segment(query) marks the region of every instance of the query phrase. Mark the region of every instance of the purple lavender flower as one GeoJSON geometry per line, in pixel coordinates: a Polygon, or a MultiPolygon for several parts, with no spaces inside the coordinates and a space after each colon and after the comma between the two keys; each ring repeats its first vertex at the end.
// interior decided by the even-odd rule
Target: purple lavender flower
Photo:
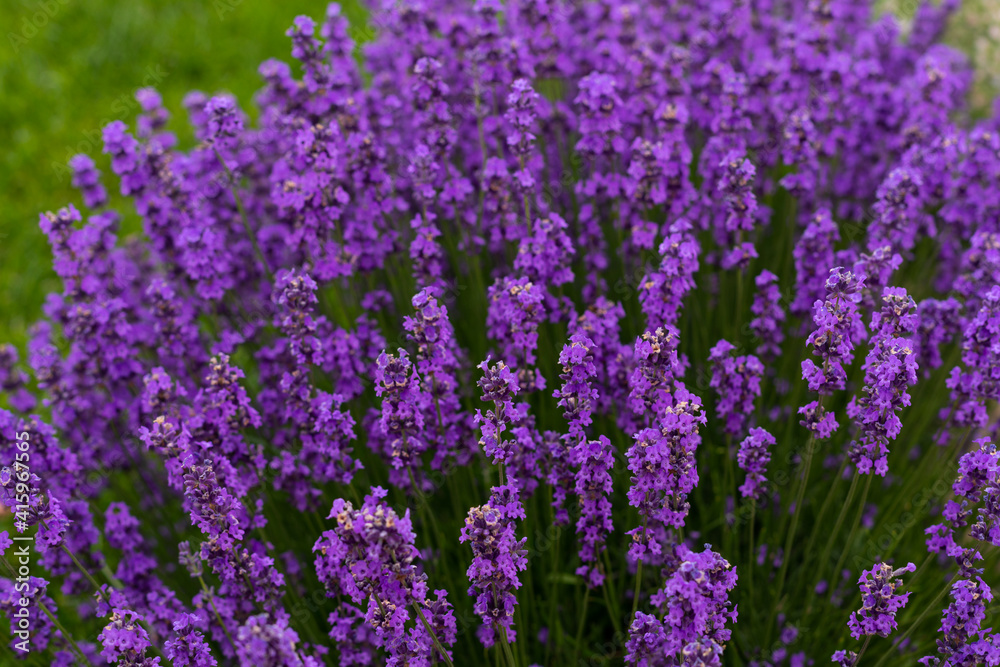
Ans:
{"type": "Polygon", "coordinates": [[[990,629],[982,629],[982,624],[986,617],[986,608],[993,598],[992,590],[979,576],[972,579],[957,580],[951,587],[951,603],[944,609],[940,630],[942,636],[937,641],[937,655],[923,657],[918,662],[929,667],[937,667],[941,665],[994,664],[1000,661],[1000,642],[990,629]]]}
{"type": "Polygon", "coordinates": [[[669,405],[675,377],[681,375],[684,368],[678,355],[679,333],[673,326],[664,326],[644,333],[636,339],[633,357],[633,369],[629,378],[629,405],[633,412],[643,421],[655,418],[665,405],[669,405]]]}
{"type": "Polygon", "coordinates": [[[737,611],[728,598],[730,591],[736,586],[737,576],[731,565],[708,544],[703,552],[694,552],[684,545],[678,545],[675,566],[668,571],[665,585],[651,597],[662,621],[658,621],[657,617],[638,611],[629,629],[629,638],[626,644],[625,664],[646,667],[663,664],[690,664],[721,665],[722,650],[732,634],[725,624],[737,622],[737,611]]]}
{"type": "MultiPolygon", "coordinates": [[[[521,240],[514,264],[515,270],[520,271],[530,280],[530,284],[540,284],[556,286],[564,285],[571,282],[574,276],[571,264],[575,250],[572,240],[567,233],[568,225],[564,219],[556,213],[549,213],[545,217],[534,220],[530,234],[521,240]]],[[[548,292],[542,295],[550,305],[545,308],[554,313],[557,309],[548,292]]]]}
{"type": "Polygon", "coordinates": [[[175,667],[213,667],[218,664],[203,635],[199,630],[201,624],[199,618],[196,614],[180,614],[173,623],[172,629],[174,634],[171,638],[167,639],[164,645],[166,656],[175,667]]]}
{"type": "Polygon", "coordinates": [[[532,88],[529,81],[525,79],[518,79],[513,82],[507,101],[508,107],[504,117],[511,128],[506,138],[507,145],[518,160],[519,168],[513,175],[513,181],[517,190],[523,193],[530,192],[534,189],[536,181],[528,162],[536,137],[532,130],[536,120],[539,96],[532,88]]]}
{"type": "Polygon", "coordinates": [[[790,309],[792,313],[802,316],[810,313],[816,301],[824,299],[826,295],[826,282],[834,265],[834,242],[840,239],[837,227],[831,217],[830,210],[820,209],[810,220],[798,241],[793,252],[796,271],[796,294],[790,309]]]}
{"type": "Polygon", "coordinates": [[[517,602],[515,592],[521,585],[518,574],[527,568],[525,552],[526,538],[517,539],[515,519],[524,519],[524,510],[519,500],[517,487],[510,486],[494,487],[489,503],[470,509],[461,532],[460,542],[469,542],[473,551],[473,559],[467,573],[472,584],[468,594],[476,597],[474,610],[484,621],[479,633],[480,641],[488,648],[494,644],[499,634],[503,641],[514,642],[516,635],[513,626],[514,607],[517,602]]]}
{"type": "Polygon", "coordinates": [[[427,395],[406,351],[400,348],[397,355],[382,353],[378,358],[375,371],[376,393],[382,400],[382,409],[379,424],[385,440],[383,452],[395,470],[402,472],[402,478],[393,482],[407,487],[406,476],[422,466],[421,456],[427,450],[428,444],[424,436],[425,416],[431,413],[432,402],[427,395]]]}
{"type": "Polygon", "coordinates": [[[575,489],[580,505],[580,515],[576,528],[581,544],[579,553],[583,564],[575,572],[586,578],[588,586],[596,588],[602,585],[606,574],[599,558],[607,546],[606,541],[613,528],[610,497],[613,492],[611,473],[614,463],[613,448],[608,438],[602,435],[596,440],[588,441],[584,439],[577,443],[571,452],[571,459],[577,467],[575,489]]]}
{"type": "Polygon", "coordinates": [[[747,473],[746,480],[738,489],[744,498],[759,498],[762,491],[762,486],[768,481],[764,475],[767,465],[770,461],[770,453],[767,449],[776,443],[774,436],[764,429],[759,427],[750,429],[750,433],[740,445],[737,457],[738,466],[747,473]]]}
{"type": "Polygon", "coordinates": [[[235,638],[238,658],[242,664],[252,664],[264,667],[281,667],[289,665],[296,667],[313,667],[320,664],[313,659],[304,660],[295,648],[299,638],[297,632],[289,626],[288,614],[282,614],[273,620],[266,614],[257,614],[250,617],[240,626],[235,638]]]}
{"type": "Polygon", "coordinates": [[[712,368],[712,376],[709,386],[716,390],[719,397],[716,408],[719,417],[725,421],[724,431],[729,435],[738,436],[745,432],[746,425],[754,410],[755,399],[760,396],[760,382],[764,369],[759,359],[752,355],[733,356],[731,352],[736,348],[727,341],[721,340],[710,350],[709,361],[712,368]]]}
{"type": "Polygon", "coordinates": [[[699,267],[699,245],[691,230],[690,223],[682,219],[671,224],[667,233],[659,248],[660,260],[659,268],[646,276],[640,285],[639,300],[647,320],[647,327],[650,331],[660,327],[672,327],[676,325],[680,317],[684,298],[695,286],[693,277],[699,267]]]}
{"type": "Polygon", "coordinates": [[[813,318],[816,328],[806,341],[823,362],[819,367],[810,358],[802,361],[802,378],[808,381],[810,390],[825,396],[846,388],[846,376],[845,365],[849,365],[853,359],[853,351],[856,343],[863,339],[866,333],[858,311],[864,280],[840,267],[832,269],[826,283],[826,300],[817,300],[814,306],[813,318]]]}
{"type": "Polygon", "coordinates": [[[544,318],[543,289],[525,277],[519,278],[508,277],[494,283],[489,289],[489,307],[487,322],[489,335],[502,344],[502,357],[519,363],[518,379],[526,390],[536,389],[544,390],[544,377],[537,373],[532,374],[529,369],[535,364],[538,339],[538,327],[544,318]]]}
{"type": "Polygon", "coordinates": [[[728,213],[724,228],[727,232],[752,231],[758,205],[752,187],[756,174],[755,166],[736,151],[730,151],[723,159],[719,166],[722,171],[718,189],[724,199],[728,213]]]}
{"type": "Polygon", "coordinates": [[[72,185],[80,190],[85,204],[88,208],[97,209],[107,204],[107,194],[100,181],[100,173],[96,168],[91,158],[84,154],[77,154],[70,160],[69,165],[73,172],[72,185]]]}
{"type": "Polygon", "coordinates": [[[850,456],[861,474],[868,474],[873,470],[883,477],[887,471],[888,443],[897,437],[903,425],[896,412],[911,403],[908,387],[917,381],[917,365],[911,341],[898,335],[912,334],[916,327],[916,315],[911,312],[915,305],[912,299],[900,288],[885,288],[882,310],[873,314],[871,348],[864,363],[865,379],[862,397],[853,397],[846,411],[858,423],[859,435],[851,445],[850,456]]]}
{"type": "Polygon", "coordinates": [[[563,373],[559,376],[564,385],[553,393],[563,411],[564,416],[569,423],[568,437],[571,444],[577,443],[586,438],[585,429],[592,421],[591,417],[593,405],[599,394],[591,385],[591,381],[596,374],[593,351],[596,345],[584,333],[575,333],[570,338],[570,342],[564,345],[559,357],[563,373]]]}
{"type": "Polygon", "coordinates": [[[503,434],[511,423],[515,423],[525,416],[527,405],[522,403],[515,406],[512,399],[517,395],[520,389],[516,378],[510,368],[501,361],[490,367],[488,358],[477,367],[483,371],[483,376],[477,383],[482,392],[481,400],[493,404],[493,408],[484,414],[480,410],[476,409],[475,422],[480,425],[482,435],[479,443],[485,454],[491,458],[495,464],[506,464],[512,455],[511,444],[504,441],[503,434]]]}
{"type": "MultiPolygon", "coordinates": [[[[402,517],[385,504],[386,490],[374,486],[361,507],[356,508],[348,501],[339,498],[334,502],[328,518],[337,520],[336,528],[324,532],[313,548],[317,573],[329,596],[347,595],[355,604],[367,604],[366,620],[375,629],[377,640],[390,656],[389,664],[406,664],[411,660],[429,660],[434,649],[433,641],[426,636],[426,627],[412,611],[414,607],[422,609],[427,601],[426,575],[420,571],[417,564],[419,553],[414,545],[415,538],[408,510],[402,517]]],[[[450,607],[439,598],[437,610],[445,617],[451,616],[450,607]]],[[[437,638],[448,646],[455,641],[452,629],[437,638]]],[[[454,621],[437,618],[442,627],[453,626],[454,621]]]]}
{"type": "Polygon", "coordinates": [[[869,570],[865,571],[859,579],[862,596],[862,608],[857,612],[852,612],[848,625],[853,638],[860,639],[864,636],[875,635],[887,638],[896,627],[895,615],[897,611],[905,606],[911,593],[896,594],[896,590],[902,585],[901,576],[904,572],[914,572],[917,568],[912,562],[897,570],[887,563],[878,563],[869,570]]]}
{"type": "Polygon", "coordinates": [[[963,335],[963,360],[966,370],[958,366],[954,367],[946,384],[952,391],[952,401],[959,401],[958,412],[954,419],[956,426],[983,426],[988,420],[984,405],[986,401],[1000,396],[1000,370],[1000,349],[996,343],[1000,338],[1000,285],[994,285],[984,298],[981,310],[968,322],[963,335]]]}
{"type": "Polygon", "coordinates": [[[476,449],[468,444],[467,423],[462,414],[459,392],[459,381],[463,352],[455,339],[455,333],[446,308],[439,303],[434,290],[426,289],[416,294],[411,301],[415,314],[403,317],[403,325],[408,337],[416,346],[415,368],[423,380],[434,406],[428,435],[437,441],[431,467],[438,469],[453,457],[461,465],[467,464],[476,449]]]}
{"type": "Polygon", "coordinates": [[[643,520],[643,526],[627,532],[633,537],[629,552],[634,559],[655,560],[661,557],[664,545],[654,536],[669,529],[678,530],[683,527],[690,507],[687,497],[698,484],[699,479],[695,454],[701,440],[699,428],[707,422],[699,399],[681,386],[677,389],[674,405],[664,408],[654,428],[645,428],[634,435],[635,442],[626,454],[632,476],[628,496],[630,505],[636,507],[643,520]]]}
{"type": "Polygon", "coordinates": [[[113,608],[109,621],[98,637],[103,647],[101,654],[109,663],[135,665],[137,667],[151,667],[155,665],[160,665],[160,659],[147,657],[145,653],[152,645],[147,632],[140,624],[142,618],[135,612],[127,609],[113,608]]]}
{"type": "Polygon", "coordinates": [[[778,276],[764,269],[755,279],[755,284],[758,289],[751,307],[751,311],[755,317],[750,321],[750,329],[759,341],[756,351],[756,355],[765,360],[773,360],[781,355],[781,344],[785,337],[782,327],[786,317],[782,304],[782,297],[778,284],[778,276]]]}

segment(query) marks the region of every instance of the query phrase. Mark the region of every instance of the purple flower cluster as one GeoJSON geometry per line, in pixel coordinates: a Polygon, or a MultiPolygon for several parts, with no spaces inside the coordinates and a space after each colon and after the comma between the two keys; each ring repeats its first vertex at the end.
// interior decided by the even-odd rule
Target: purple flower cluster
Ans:
{"type": "Polygon", "coordinates": [[[806,340],[822,362],[818,365],[811,359],[802,361],[802,378],[808,382],[809,389],[822,395],[831,395],[835,390],[845,390],[847,380],[845,367],[850,365],[856,345],[865,339],[867,332],[861,320],[858,304],[861,300],[861,291],[865,286],[864,278],[840,267],[831,268],[827,279],[824,298],[816,300],[813,306],[813,321],[816,327],[806,340]]]}
{"type": "Polygon", "coordinates": [[[727,597],[738,581],[736,572],[728,562],[707,545],[703,552],[694,552],[683,546],[679,547],[675,556],[677,561],[667,574],[665,585],[652,596],[651,600],[658,613],[654,615],[637,612],[630,626],[626,649],[625,664],[647,667],[664,664],[681,664],[720,665],[724,648],[732,633],[726,625],[737,621],[737,609],[727,597]]]}
{"type": "Polygon", "coordinates": [[[664,409],[655,427],[642,429],[633,436],[635,441],[626,454],[632,478],[628,494],[629,504],[638,509],[643,525],[628,532],[633,537],[629,555],[636,559],[657,560],[664,555],[664,550],[677,541],[670,533],[682,529],[690,508],[688,496],[699,483],[696,453],[701,441],[699,430],[707,421],[698,398],[682,387],[676,392],[676,404],[664,409]]]}
{"type": "Polygon", "coordinates": [[[737,456],[737,462],[740,468],[747,473],[745,481],[739,488],[740,493],[746,498],[758,498],[762,492],[762,486],[768,481],[764,474],[771,457],[769,450],[776,442],[775,437],[763,428],[757,427],[752,429],[746,439],[741,443],[737,456]]]}
{"type": "Polygon", "coordinates": [[[848,624],[853,638],[858,639],[868,635],[878,635],[886,638],[896,627],[895,615],[909,600],[910,592],[897,594],[896,590],[903,584],[899,577],[905,572],[915,572],[916,566],[912,563],[897,569],[886,563],[878,563],[870,570],[865,571],[858,581],[862,595],[862,607],[858,612],[852,613],[848,624]]]}
{"type": "MultiPolygon", "coordinates": [[[[386,0],[366,6],[373,31],[353,31],[338,4],[319,22],[298,16],[287,33],[294,64],[266,61],[253,110],[227,95],[192,93],[183,100],[195,139],[182,149],[159,92],[141,88],[133,128],[118,120],[103,129],[103,156],[73,156],[69,171],[79,203],[39,216],[61,288],[49,296],[23,350],[0,344],[0,519],[34,544],[30,572],[22,577],[12,556],[25,541],[0,531],[0,605],[15,638],[26,599],[34,657],[57,664],[318,666],[471,664],[501,658],[508,666],[622,661],[634,665],[808,665],[844,631],[836,608],[854,609],[847,627],[865,646],[837,651],[832,661],[852,666],[895,627],[898,610],[923,598],[926,579],[956,570],[930,665],[1000,664],[1000,647],[988,626],[992,548],[1000,545],[1000,456],[994,446],[1000,387],[1000,126],[967,108],[972,72],[959,54],[938,42],[958,1],[920,3],[906,32],[866,0],[745,1],[386,0]],[[890,559],[906,562],[931,553],[906,594],[890,559]],[[110,205],[111,177],[142,227],[138,235],[110,205]],[[863,544],[876,566],[860,575],[851,555],[863,544]],[[736,567],[740,566],[743,621],[736,627],[736,567]],[[922,537],[909,518],[936,515],[922,537]],[[951,499],[940,486],[958,465],[951,499]]],[[[919,621],[886,659],[903,661],[932,643],[919,621]]]]}
{"type": "Polygon", "coordinates": [[[736,348],[726,340],[720,340],[710,351],[708,360],[712,368],[712,376],[709,385],[718,395],[716,410],[720,419],[725,423],[723,429],[725,433],[738,437],[743,434],[754,411],[754,403],[761,393],[760,383],[765,368],[756,356],[750,355],[735,356],[731,354],[736,348]]]}
{"type": "Polygon", "coordinates": [[[884,477],[887,471],[888,443],[897,437],[903,425],[898,415],[899,410],[910,405],[909,386],[917,382],[917,364],[911,338],[916,326],[915,303],[903,289],[887,287],[883,292],[883,308],[873,314],[869,353],[864,362],[865,382],[862,396],[852,398],[846,411],[858,425],[859,435],[851,445],[849,456],[861,474],[869,474],[873,471],[884,477]]]}
{"type": "Polygon", "coordinates": [[[459,539],[472,545],[473,558],[467,573],[471,584],[469,594],[475,596],[475,611],[485,623],[480,630],[480,638],[486,647],[492,646],[499,636],[503,642],[512,642],[517,638],[513,625],[514,608],[517,602],[515,591],[522,586],[518,574],[527,568],[525,549],[526,538],[516,538],[516,521],[525,517],[516,486],[494,487],[490,500],[487,504],[470,509],[459,539]]]}
{"type": "Polygon", "coordinates": [[[314,547],[317,573],[329,596],[346,596],[356,605],[365,605],[364,620],[374,628],[377,645],[387,650],[388,665],[405,665],[418,661],[429,662],[437,646],[451,647],[455,640],[455,626],[451,608],[437,591],[438,600],[434,608],[442,616],[433,620],[446,630],[439,637],[429,634],[427,624],[419,620],[431,607],[426,582],[427,576],[417,568],[418,553],[414,545],[415,537],[408,510],[402,517],[384,503],[387,491],[376,486],[358,509],[343,499],[335,500],[328,518],[336,520],[336,528],[324,532],[314,547]]]}

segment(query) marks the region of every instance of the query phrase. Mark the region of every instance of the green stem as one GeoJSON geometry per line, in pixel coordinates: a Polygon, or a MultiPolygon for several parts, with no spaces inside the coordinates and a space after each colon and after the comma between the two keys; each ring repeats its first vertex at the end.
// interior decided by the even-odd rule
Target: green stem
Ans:
{"type": "Polygon", "coordinates": [[[748,573],[748,587],[750,600],[754,599],[753,575],[755,560],[755,520],[756,498],[751,498],[751,509],[749,525],[749,558],[747,563],[748,573]]]}
{"type": "Polygon", "coordinates": [[[802,513],[802,507],[814,451],[815,438],[810,436],[807,442],[802,474],[796,496],[794,510],[790,527],[786,538],[780,572],[772,612],[767,631],[769,636],[780,606],[790,560],[792,546],[799,519],[802,513]]]}
{"type": "Polygon", "coordinates": [[[642,567],[643,561],[638,558],[637,565],[636,574],[633,603],[631,613],[628,622],[630,626],[635,617],[638,609],[640,594],[642,575],[642,567]]]}
{"type": "Polygon", "coordinates": [[[873,635],[868,635],[862,647],[853,663],[854,667],[857,667],[860,663],[862,657],[866,651],[871,641],[873,635]]]}
{"type": "Polygon", "coordinates": [[[49,619],[52,623],[59,631],[63,637],[68,642],[83,664],[92,667],[92,663],[86,657],[73,638],[58,620],[56,616],[43,604],[39,601],[38,606],[49,619]]]}
{"type": "Polygon", "coordinates": [[[263,253],[258,243],[256,235],[252,229],[240,196],[239,195],[237,185],[233,174],[219,152],[217,148],[213,146],[213,152],[227,174],[236,205],[244,227],[245,231],[251,242],[255,253],[262,267],[270,282],[274,283],[274,276],[270,269],[263,253]]]}
{"type": "Polygon", "coordinates": [[[436,635],[416,602],[412,602],[411,604],[423,624],[431,637],[435,647],[441,655],[444,660],[449,667],[454,667],[453,663],[447,652],[440,643],[436,635]]]}
{"type": "Polygon", "coordinates": [[[852,545],[862,517],[864,513],[866,503],[871,484],[873,473],[868,473],[867,478],[857,514],[851,530],[849,534],[848,539],[833,571],[830,577],[836,578],[847,557],[852,545]]]}
{"type": "Polygon", "coordinates": [[[583,631],[587,614],[587,607],[589,603],[590,590],[589,585],[586,589],[583,603],[579,620],[578,627],[575,639],[573,665],[578,662],[580,646],[582,639],[583,631]]]}
{"type": "Polygon", "coordinates": [[[235,654],[237,651],[237,647],[230,634],[228,629],[216,607],[214,604],[214,598],[202,576],[200,574],[197,578],[205,595],[208,599],[210,605],[220,626],[233,649],[235,654]]]}
{"type": "MultiPolygon", "coordinates": [[[[62,635],[64,639],[68,642],[82,663],[89,667],[93,667],[68,631],[62,625],[54,614],[39,600],[38,606],[62,635]]],[[[12,580],[16,580],[18,576],[12,565],[7,561],[6,557],[0,557],[0,561],[2,561],[7,569],[12,580]]]]}
{"type": "MultiPolygon", "coordinates": [[[[828,562],[833,543],[839,532],[850,506],[852,505],[854,495],[856,491],[858,480],[861,476],[855,471],[847,498],[842,506],[833,529],[829,537],[821,558],[817,566],[817,573],[818,577],[817,582],[822,581],[824,571],[828,562]]],[[[805,554],[811,553],[810,549],[805,554]]]]}
{"type": "Polygon", "coordinates": [[[510,666],[511,667],[517,667],[517,662],[514,657],[508,640],[505,627],[497,625],[502,642],[502,648],[510,666]]]}

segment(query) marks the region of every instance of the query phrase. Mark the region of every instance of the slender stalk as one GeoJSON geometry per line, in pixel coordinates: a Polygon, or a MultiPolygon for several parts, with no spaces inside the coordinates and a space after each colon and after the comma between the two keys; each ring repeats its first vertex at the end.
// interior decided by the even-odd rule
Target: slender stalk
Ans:
{"type": "Polygon", "coordinates": [[[452,660],[441,644],[422,611],[415,602],[411,602],[411,606],[412,606],[431,637],[435,647],[449,667],[454,667],[452,660]]]}
{"type": "Polygon", "coordinates": [[[866,639],[853,664],[856,667],[859,665],[862,657],[866,651],[871,641],[873,635],[868,635],[866,639]]]}
{"type": "Polygon", "coordinates": [[[256,235],[251,227],[234,178],[233,174],[219,152],[217,148],[213,146],[213,151],[216,157],[226,172],[231,188],[232,193],[245,231],[251,242],[255,253],[262,267],[270,282],[274,283],[274,277],[259,245],[256,235]]]}
{"type": "Polygon", "coordinates": [[[517,667],[517,662],[513,655],[506,633],[506,629],[498,624],[496,628],[499,632],[501,638],[502,644],[501,644],[508,662],[511,667],[517,667]]]}
{"type": "Polygon", "coordinates": [[[638,609],[642,577],[642,559],[638,559],[637,564],[636,574],[633,603],[631,613],[628,621],[630,626],[635,616],[638,609]]]}
{"type": "Polygon", "coordinates": [[[39,601],[38,606],[49,619],[52,624],[57,628],[63,637],[68,642],[83,664],[92,667],[92,663],[88,660],[86,656],[79,647],[73,638],[58,620],[56,616],[43,604],[39,601]]]}
{"type": "Polygon", "coordinates": [[[602,584],[602,590],[605,603],[607,607],[610,618],[612,622],[612,626],[616,633],[620,633],[621,629],[619,616],[619,612],[611,601],[611,597],[608,590],[608,580],[606,576],[602,584]]]}
{"type": "MultiPolygon", "coordinates": [[[[813,548],[821,530],[822,526],[822,521],[835,495],[833,491],[842,478],[845,469],[849,460],[848,456],[844,458],[833,480],[819,513],[816,518],[805,553],[807,559],[813,552],[813,548]]],[[[848,493],[848,499],[840,510],[842,514],[852,498],[853,490],[856,484],[856,475],[852,480],[851,488],[848,493]]],[[[836,529],[830,534],[832,535],[836,534],[836,529]]],[[[838,518],[838,525],[842,518],[838,518]]]]}
{"type": "Polygon", "coordinates": [[[582,639],[583,631],[587,614],[587,609],[589,602],[590,590],[589,585],[586,589],[580,616],[575,640],[573,664],[578,663],[580,646],[582,639]]]}
{"type": "MultiPolygon", "coordinates": [[[[61,545],[63,550],[71,559],[79,570],[88,580],[94,587],[97,594],[106,602],[109,601],[102,590],[101,586],[85,567],[79,561],[72,550],[64,543],[61,545]]],[[[157,634],[149,625],[146,621],[140,620],[140,624],[150,636],[152,649],[161,659],[165,659],[157,644],[157,634]]],[[[111,577],[108,582],[117,589],[121,589],[121,583],[111,577]]]]}
{"type": "Polygon", "coordinates": [[[754,593],[753,578],[755,551],[755,520],[756,498],[752,498],[749,526],[749,558],[747,562],[748,574],[748,581],[749,599],[754,600],[754,593]]]}
{"type": "Polygon", "coordinates": [[[788,567],[791,557],[791,550],[799,519],[802,513],[802,507],[814,451],[815,439],[811,435],[807,442],[802,474],[796,496],[795,505],[790,527],[786,538],[780,572],[770,621],[768,627],[773,627],[784,589],[788,567]]]}
{"type": "MultiPolygon", "coordinates": [[[[837,519],[828,539],[822,555],[817,565],[817,583],[822,580],[822,576],[828,562],[833,543],[840,530],[849,508],[852,504],[860,475],[855,472],[848,494],[847,498],[842,506],[837,519]]],[[[807,557],[811,551],[806,551],[807,557]]]]}
{"type": "Polygon", "coordinates": [[[199,575],[197,578],[205,595],[208,599],[217,620],[224,633],[233,649],[235,654],[237,651],[237,647],[230,634],[228,629],[214,603],[214,597],[205,582],[203,576],[199,575]]]}
{"type": "MultiPolygon", "coordinates": [[[[68,631],[62,625],[54,614],[39,600],[37,604],[69,644],[80,660],[82,664],[93,667],[91,662],[87,658],[68,631]]],[[[0,557],[12,580],[16,579],[18,575],[12,565],[7,561],[6,557],[0,557]]]]}
{"type": "Polygon", "coordinates": [[[857,514],[846,543],[831,576],[835,578],[843,565],[849,552],[864,512],[866,502],[871,484],[873,473],[869,473],[867,478],[857,514]]]}

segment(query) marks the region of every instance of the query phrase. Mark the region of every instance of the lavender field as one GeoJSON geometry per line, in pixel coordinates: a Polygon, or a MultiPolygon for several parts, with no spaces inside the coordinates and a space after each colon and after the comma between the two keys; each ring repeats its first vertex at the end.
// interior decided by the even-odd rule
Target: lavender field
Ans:
{"type": "MultiPolygon", "coordinates": [[[[244,64],[260,78],[253,95],[199,92],[165,96],[152,81],[134,90],[127,112],[102,124],[92,145],[64,160],[67,188],[29,190],[39,230],[16,227],[6,253],[44,237],[49,250],[15,257],[37,280],[2,274],[15,288],[0,361],[0,665],[161,667],[466,666],[810,667],[1000,665],[992,585],[1000,580],[1000,118],[996,112],[999,15],[992,5],[844,0],[582,1],[560,0],[390,0],[383,4],[317,7],[271,30],[290,55],[244,64]]],[[[28,162],[32,121],[26,119],[8,163],[28,162]]],[[[210,5],[223,27],[242,9],[231,1],[210,5]]],[[[10,183],[48,179],[20,169],[10,183]]],[[[10,42],[37,56],[43,42],[10,42]]]]}

